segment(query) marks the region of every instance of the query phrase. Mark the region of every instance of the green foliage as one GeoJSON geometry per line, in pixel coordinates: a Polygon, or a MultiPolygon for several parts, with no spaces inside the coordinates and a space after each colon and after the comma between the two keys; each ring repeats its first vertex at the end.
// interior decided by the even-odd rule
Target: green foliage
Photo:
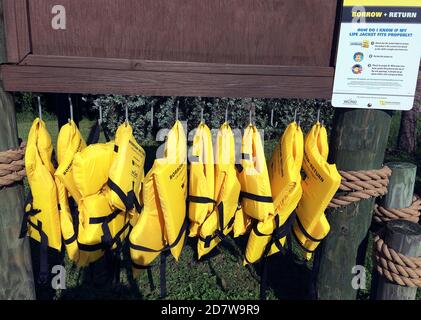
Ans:
{"type": "Polygon", "coordinates": [[[174,97],[153,97],[135,96],[107,95],[96,97],[93,101],[94,108],[98,110],[101,105],[108,135],[113,136],[117,128],[125,119],[125,105],[127,104],[129,112],[129,120],[133,127],[136,138],[144,145],[153,144],[154,138],[159,130],[171,128],[176,118],[176,106],[178,105],[179,120],[187,121],[188,130],[190,131],[197,127],[201,119],[201,110],[204,110],[203,118],[211,129],[217,129],[225,120],[226,111],[228,108],[228,120],[233,128],[243,128],[250,122],[250,106],[253,110],[252,115],[252,120],[258,128],[264,130],[266,140],[279,139],[287,125],[294,120],[295,114],[306,132],[317,121],[317,110],[321,109],[320,120],[330,127],[333,115],[333,109],[328,101],[315,100],[281,99],[261,99],[247,98],[243,99],[229,98],[174,97]],[[153,107],[153,126],[151,121],[153,107]],[[273,123],[271,122],[273,109],[273,123]]]}

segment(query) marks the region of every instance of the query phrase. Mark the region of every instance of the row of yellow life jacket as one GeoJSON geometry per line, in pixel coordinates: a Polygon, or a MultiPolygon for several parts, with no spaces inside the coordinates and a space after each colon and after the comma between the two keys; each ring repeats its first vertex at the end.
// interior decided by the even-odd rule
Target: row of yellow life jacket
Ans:
{"type": "Polygon", "coordinates": [[[116,132],[115,140],[107,143],[97,143],[87,146],[74,122],[70,122],[60,130],[57,145],[58,168],[54,167],[51,158],[53,150],[50,137],[43,122],[37,118],[32,126],[28,140],[25,161],[31,191],[25,214],[29,235],[41,244],[60,251],[63,243],[70,259],[80,266],[85,266],[97,260],[107,252],[117,251],[130,232],[130,252],[135,270],[146,268],[162,253],[171,253],[178,261],[188,232],[189,236],[198,238],[197,250],[199,258],[209,253],[230,233],[237,237],[250,232],[245,255],[245,264],[254,263],[267,256],[282,251],[287,236],[291,231],[309,259],[319,243],[330,230],[324,211],[337,190],[342,179],[334,166],[327,163],[328,147],[326,130],[319,122],[312,128],[305,140],[299,126],[295,122],[288,126],[267,165],[261,136],[256,127],[250,124],[244,131],[240,163],[236,164],[235,141],[233,133],[228,123],[224,123],[218,131],[214,151],[211,132],[205,124],[200,123],[193,140],[189,179],[187,175],[187,140],[181,122],[177,121],[168,134],[163,157],[155,160],[152,169],[144,176],[145,152],[136,141],[128,124],[121,125],[116,132]],[[306,176],[302,181],[301,168],[306,176]]]}
{"type": "Polygon", "coordinates": [[[145,154],[142,148],[136,141],[129,125],[122,125],[118,130],[114,141],[107,143],[98,143],[87,146],[75,123],[71,121],[60,129],[57,144],[57,156],[58,168],[54,167],[52,160],[53,149],[50,136],[43,121],[36,119],[30,130],[25,157],[25,164],[31,192],[25,207],[25,216],[21,236],[25,234],[27,228],[29,236],[40,243],[41,253],[40,277],[44,280],[47,272],[46,251],[48,247],[60,252],[64,244],[70,259],[80,266],[86,266],[102,257],[105,253],[119,248],[129,232],[130,223],[134,224],[140,213],[140,192],[143,179],[145,154]]]}
{"type": "Polygon", "coordinates": [[[341,178],[335,166],[327,163],[328,149],[327,131],[319,122],[311,130],[304,141],[303,133],[296,122],[288,126],[274,152],[271,160],[267,167],[261,135],[254,125],[249,125],[245,130],[242,141],[241,164],[236,166],[234,136],[227,122],[218,131],[215,154],[215,164],[213,160],[212,141],[210,130],[204,124],[200,125],[193,142],[193,159],[190,169],[189,217],[191,221],[190,236],[199,238],[198,245],[198,254],[199,258],[208,253],[232,230],[235,238],[251,230],[245,254],[245,264],[258,262],[262,257],[269,256],[282,250],[287,235],[292,232],[305,252],[308,260],[319,243],[329,232],[329,226],[324,212],[340,185],[341,178]],[[302,182],[301,173],[303,167],[306,177],[302,182]]]}

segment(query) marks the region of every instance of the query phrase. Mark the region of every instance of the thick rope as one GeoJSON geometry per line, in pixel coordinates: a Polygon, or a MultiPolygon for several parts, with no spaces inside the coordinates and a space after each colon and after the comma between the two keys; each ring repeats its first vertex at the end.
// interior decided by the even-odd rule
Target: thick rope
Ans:
{"type": "Polygon", "coordinates": [[[8,150],[0,153],[0,188],[8,186],[20,181],[24,179],[26,175],[24,159],[26,144],[25,142],[22,142],[19,148],[14,150],[8,150]]]}
{"type": "Polygon", "coordinates": [[[411,206],[407,208],[395,209],[385,208],[377,204],[375,205],[373,218],[375,222],[380,223],[384,223],[393,220],[405,220],[413,222],[418,223],[420,218],[421,212],[421,199],[419,196],[415,195],[412,202],[411,206]]]}
{"type": "Polygon", "coordinates": [[[374,253],[376,264],[376,268],[380,275],[384,276],[387,279],[392,282],[402,286],[413,287],[421,287],[421,257],[409,257],[397,252],[388,246],[379,235],[376,235],[374,239],[375,244],[374,249],[374,253]]]}
{"type": "Polygon", "coordinates": [[[337,208],[346,206],[352,203],[367,199],[378,197],[382,196],[387,193],[387,187],[389,182],[389,178],[392,172],[391,169],[386,166],[379,170],[357,171],[339,171],[342,177],[342,181],[338,191],[347,193],[345,194],[338,193],[332,200],[328,206],[332,208],[337,208]]]}

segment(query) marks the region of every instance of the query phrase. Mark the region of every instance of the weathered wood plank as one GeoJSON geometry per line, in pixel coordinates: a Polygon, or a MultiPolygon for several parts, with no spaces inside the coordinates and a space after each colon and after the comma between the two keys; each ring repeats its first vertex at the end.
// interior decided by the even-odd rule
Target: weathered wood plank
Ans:
{"type": "Polygon", "coordinates": [[[4,22],[4,28],[6,36],[5,39],[7,58],[7,62],[12,63],[18,63],[31,51],[29,26],[28,21],[28,4],[26,0],[0,0],[3,1],[4,22]]]}
{"type": "MultiPolygon", "coordinates": [[[[35,295],[29,244],[28,239],[22,240],[18,239],[24,210],[23,187],[22,183],[18,183],[12,186],[0,189],[0,253],[0,300],[7,299],[34,299],[35,295]]],[[[17,128],[14,104],[11,95],[5,92],[0,83],[0,151],[16,148],[18,143],[17,134],[17,128]]]]}
{"type": "MultiPolygon", "coordinates": [[[[421,226],[415,223],[401,220],[396,220],[394,221],[388,222],[386,227],[385,242],[390,248],[407,256],[416,257],[421,257],[421,226]]],[[[377,291],[377,300],[415,300],[417,291],[417,288],[412,288],[398,285],[390,282],[383,277],[379,276],[377,291]]]]}
{"type": "MultiPolygon", "coordinates": [[[[328,211],[328,219],[332,230],[321,244],[316,254],[315,267],[317,278],[316,285],[317,295],[319,299],[346,300],[356,299],[357,291],[351,286],[353,275],[352,268],[357,265],[363,265],[366,248],[366,237],[371,224],[374,199],[359,202],[340,209],[328,211]]],[[[330,161],[336,164],[339,170],[360,170],[379,169],[382,165],[387,144],[391,119],[391,115],[385,111],[375,110],[365,110],[337,109],[335,114],[332,135],[330,145],[330,161]]]]}
{"type": "MultiPolygon", "coordinates": [[[[4,44],[6,43],[5,36],[4,18],[3,1],[0,1],[0,44],[4,44]]],[[[5,63],[6,61],[6,50],[5,45],[1,45],[0,48],[0,64],[5,63]]]]}
{"type": "Polygon", "coordinates": [[[152,71],[159,72],[203,73],[208,74],[233,74],[256,75],[290,76],[321,77],[333,77],[334,73],[334,69],[330,67],[304,66],[293,66],[259,65],[229,64],[170,61],[158,61],[130,59],[101,58],[97,57],[79,57],[73,56],[69,57],[63,56],[41,55],[37,55],[29,54],[19,65],[30,66],[61,67],[96,69],[123,70],[152,71]]]}
{"type": "Polygon", "coordinates": [[[269,65],[301,65],[329,67],[338,0],[171,0],[59,0],[28,0],[31,14],[31,34],[34,54],[44,55],[77,56],[152,60],[269,65]],[[51,25],[51,10],[57,3],[65,7],[67,21],[66,30],[52,30],[51,25]]]}
{"type": "Polygon", "coordinates": [[[132,94],[167,96],[173,95],[184,96],[210,96],[233,97],[274,97],[297,98],[330,98],[334,79],[330,77],[272,76],[254,75],[216,74],[138,71],[128,71],[93,69],[21,66],[3,65],[1,71],[6,91],[27,91],[40,92],[110,94],[132,94]]]}

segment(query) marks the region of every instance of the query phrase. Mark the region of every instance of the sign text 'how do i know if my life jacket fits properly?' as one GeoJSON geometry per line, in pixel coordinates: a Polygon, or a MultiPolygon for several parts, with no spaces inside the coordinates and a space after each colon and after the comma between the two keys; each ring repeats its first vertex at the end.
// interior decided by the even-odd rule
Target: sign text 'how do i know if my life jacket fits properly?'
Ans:
{"type": "Polygon", "coordinates": [[[335,77],[332,101],[332,106],[340,108],[368,108],[390,110],[409,110],[413,108],[421,55],[421,1],[377,0],[344,0],[341,28],[336,65],[335,77]]]}

